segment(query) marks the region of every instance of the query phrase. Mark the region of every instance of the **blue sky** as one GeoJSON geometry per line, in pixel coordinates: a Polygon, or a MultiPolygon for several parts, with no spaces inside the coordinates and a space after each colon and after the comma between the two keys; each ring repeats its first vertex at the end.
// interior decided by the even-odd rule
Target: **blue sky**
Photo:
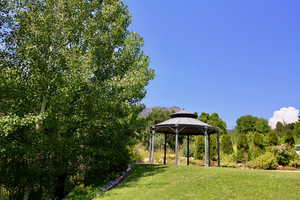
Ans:
{"type": "Polygon", "coordinates": [[[172,0],[126,0],[133,18],[133,22],[130,29],[140,34],[145,40],[144,52],[151,58],[151,68],[155,69],[156,75],[147,88],[148,92],[143,102],[149,107],[156,106],[178,106],[192,112],[217,112],[226,121],[229,128],[234,127],[236,121],[240,116],[248,114],[269,119],[274,111],[286,106],[293,106],[299,109],[300,105],[300,1],[293,0],[285,1],[280,0],[224,1],[206,1],[192,0],[186,1],[172,0]]]}

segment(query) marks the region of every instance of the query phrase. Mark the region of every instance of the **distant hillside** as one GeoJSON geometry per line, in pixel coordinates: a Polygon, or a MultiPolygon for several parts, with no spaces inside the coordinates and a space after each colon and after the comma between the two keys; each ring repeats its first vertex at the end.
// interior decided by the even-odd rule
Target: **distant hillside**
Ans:
{"type": "Polygon", "coordinates": [[[167,110],[175,110],[177,112],[184,109],[181,108],[176,106],[168,107],[164,107],[156,106],[154,107],[146,108],[141,112],[141,116],[145,117],[149,116],[147,115],[153,110],[151,109],[157,108],[167,110]]]}

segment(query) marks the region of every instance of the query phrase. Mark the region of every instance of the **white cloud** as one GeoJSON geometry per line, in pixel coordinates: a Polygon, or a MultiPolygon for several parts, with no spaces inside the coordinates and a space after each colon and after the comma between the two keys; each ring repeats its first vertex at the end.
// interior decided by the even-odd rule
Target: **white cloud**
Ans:
{"type": "Polygon", "coordinates": [[[272,118],[269,119],[269,124],[273,129],[277,127],[276,126],[277,122],[281,122],[285,124],[289,124],[298,121],[298,117],[300,112],[299,111],[299,110],[295,108],[290,106],[291,107],[284,107],[279,110],[275,111],[273,114],[272,118]]]}

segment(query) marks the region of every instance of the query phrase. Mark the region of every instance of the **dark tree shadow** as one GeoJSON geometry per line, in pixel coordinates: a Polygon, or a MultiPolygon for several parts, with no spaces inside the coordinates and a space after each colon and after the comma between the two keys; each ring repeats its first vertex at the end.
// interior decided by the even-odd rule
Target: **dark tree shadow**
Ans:
{"type": "Polygon", "coordinates": [[[156,174],[164,172],[167,167],[166,165],[162,165],[144,164],[136,164],[130,172],[127,178],[126,178],[117,186],[118,188],[127,187],[133,187],[138,180],[143,177],[152,176],[156,175],[156,174]]]}

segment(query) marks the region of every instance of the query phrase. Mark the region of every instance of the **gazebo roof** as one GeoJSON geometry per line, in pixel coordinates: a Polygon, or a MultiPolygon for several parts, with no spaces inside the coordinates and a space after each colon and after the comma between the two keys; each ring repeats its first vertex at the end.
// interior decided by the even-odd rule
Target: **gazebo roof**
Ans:
{"type": "Polygon", "coordinates": [[[201,121],[197,119],[196,120],[197,116],[195,114],[183,111],[181,111],[171,115],[172,118],[170,119],[155,125],[154,128],[156,132],[161,133],[175,134],[175,131],[176,127],[179,131],[179,135],[204,135],[206,129],[208,134],[212,134],[217,132],[218,130],[214,127],[201,121]]]}

